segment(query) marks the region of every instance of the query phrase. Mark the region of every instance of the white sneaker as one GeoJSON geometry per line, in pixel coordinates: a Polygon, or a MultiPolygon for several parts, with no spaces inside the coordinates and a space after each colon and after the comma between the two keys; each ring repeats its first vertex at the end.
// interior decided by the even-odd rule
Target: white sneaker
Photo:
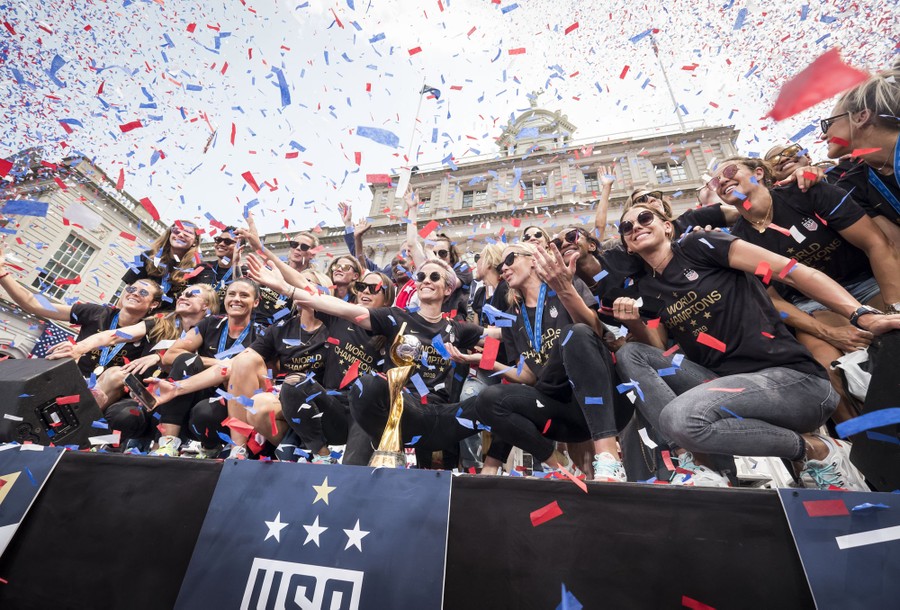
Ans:
{"type": "Polygon", "coordinates": [[[227,460],[228,459],[246,460],[248,458],[247,447],[235,445],[231,447],[227,460]]]}
{"type": "Polygon", "coordinates": [[[158,446],[156,450],[152,451],[149,455],[154,456],[179,457],[180,453],[181,440],[177,437],[173,436],[164,435],[160,437],[158,446]]]}
{"type": "Polygon", "coordinates": [[[607,451],[599,454],[595,454],[593,462],[593,481],[619,482],[626,482],[627,478],[623,463],[607,451]]]}
{"type": "Polygon", "coordinates": [[[682,455],[677,457],[679,464],[679,470],[687,472],[677,472],[671,481],[671,485],[686,486],[709,487],[730,487],[731,485],[727,477],[707,467],[698,465],[694,461],[693,456],[691,452],[684,452],[682,455]]]}
{"type": "Polygon", "coordinates": [[[814,486],[819,489],[828,489],[834,487],[854,491],[870,491],[861,472],[851,463],[849,455],[851,443],[819,435],[815,435],[829,447],[829,454],[822,460],[807,460],[801,473],[801,480],[808,483],[811,479],[814,486]]]}

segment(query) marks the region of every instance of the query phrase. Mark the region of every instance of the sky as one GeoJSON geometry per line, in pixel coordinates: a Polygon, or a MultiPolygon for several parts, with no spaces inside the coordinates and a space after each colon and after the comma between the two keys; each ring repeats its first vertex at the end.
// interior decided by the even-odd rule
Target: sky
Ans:
{"type": "Polygon", "coordinates": [[[529,108],[529,93],[544,88],[539,106],[562,111],[577,127],[578,140],[678,122],[660,67],[665,69],[685,121],[738,127],[738,151],[761,155],[774,143],[795,138],[823,159],[816,120],[829,116],[834,101],[826,101],[779,123],[766,117],[784,83],[826,51],[837,47],[846,64],[871,72],[890,65],[900,51],[900,6],[897,1],[727,1],[403,0],[238,0],[208,3],[167,0],[21,0],[0,6],[0,157],[40,144],[49,162],[77,152],[90,158],[136,199],[148,198],[166,221],[181,218],[236,224],[251,209],[264,233],[340,224],[337,203],[350,203],[357,218],[367,213],[372,201],[366,175],[392,173],[413,161],[421,165],[497,153],[494,140],[511,118],[529,108]],[[440,100],[424,98],[415,121],[423,83],[441,89],[440,100]],[[651,34],[658,43],[659,61],[652,52],[651,34]]]}

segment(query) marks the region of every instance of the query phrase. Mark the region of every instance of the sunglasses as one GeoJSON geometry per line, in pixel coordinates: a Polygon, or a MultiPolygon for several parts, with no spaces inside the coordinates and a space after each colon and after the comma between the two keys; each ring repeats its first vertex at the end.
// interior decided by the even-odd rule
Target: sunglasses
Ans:
{"type": "Polygon", "coordinates": [[[228,238],[222,237],[217,237],[213,239],[216,245],[220,244],[224,245],[229,246],[236,244],[236,240],[228,238]]]}
{"type": "Polygon", "coordinates": [[[800,145],[793,144],[772,157],[772,158],[767,160],[773,165],[777,166],[789,161],[793,160],[802,149],[800,145]]]}
{"type": "Polygon", "coordinates": [[[480,260],[481,256],[480,254],[475,254],[474,256],[474,260],[476,263],[480,260]]]}
{"type": "Polygon", "coordinates": [[[349,264],[345,264],[341,263],[342,264],[335,264],[332,268],[333,271],[346,272],[357,270],[353,265],[349,264]]]}
{"type": "Polygon", "coordinates": [[[441,249],[436,251],[437,255],[441,258],[447,258],[449,254],[449,250],[443,249],[441,249]]]}
{"type": "Polygon", "coordinates": [[[733,179],[739,169],[736,164],[731,164],[724,168],[724,169],[720,175],[713,178],[708,182],[708,186],[714,191],[717,190],[723,177],[729,180],[733,179]]]}
{"type": "Polygon", "coordinates": [[[288,244],[291,249],[295,249],[299,248],[304,252],[311,250],[312,246],[308,244],[295,241],[289,241],[288,244]]]}
{"type": "Polygon", "coordinates": [[[192,289],[190,290],[186,290],[182,292],[180,296],[183,298],[190,298],[195,297],[202,296],[202,292],[197,289],[192,289]]]}
{"type": "MultiPolygon", "coordinates": [[[[565,234],[564,237],[565,242],[572,244],[576,243],[579,233],[579,229],[572,229],[565,234]]],[[[556,246],[557,250],[561,249],[563,244],[563,240],[559,238],[555,238],[550,243],[556,246]]]]}
{"type": "MultiPolygon", "coordinates": [[[[649,226],[653,222],[655,215],[651,210],[644,210],[638,214],[636,219],[639,224],[644,227],[649,226]]],[[[630,221],[623,221],[620,225],[619,230],[620,234],[624,237],[629,235],[633,232],[634,226],[634,222],[630,221]]]]}
{"type": "Polygon", "coordinates": [[[840,114],[820,120],[820,126],[821,132],[824,136],[828,131],[831,125],[839,119],[849,115],[849,112],[845,112],[840,114]]]}
{"type": "Polygon", "coordinates": [[[386,291],[386,287],[380,282],[376,284],[371,284],[366,282],[358,281],[354,282],[354,286],[357,293],[367,293],[373,295],[380,293],[378,292],[386,291]]]}
{"type": "Polygon", "coordinates": [[[434,271],[427,275],[421,271],[416,274],[416,281],[421,283],[421,282],[425,281],[426,277],[433,283],[437,283],[442,279],[442,275],[439,273],[434,271]]]}
{"type": "Polygon", "coordinates": [[[517,252],[510,252],[495,268],[498,274],[501,274],[504,268],[512,266],[516,258],[520,256],[531,256],[531,253],[517,252]]]}
{"type": "Polygon", "coordinates": [[[523,234],[523,239],[527,241],[533,239],[541,239],[544,237],[544,233],[541,231],[537,231],[533,233],[527,233],[523,234]]]}
{"type": "Polygon", "coordinates": [[[661,191],[652,191],[633,198],[633,204],[638,204],[645,203],[652,199],[662,200],[663,194],[661,191]]]}
{"type": "Polygon", "coordinates": [[[151,292],[145,289],[141,288],[140,289],[134,286],[125,286],[125,292],[129,294],[133,294],[137,293],[140,297],[147,297],[151,295],[151,292]]]}

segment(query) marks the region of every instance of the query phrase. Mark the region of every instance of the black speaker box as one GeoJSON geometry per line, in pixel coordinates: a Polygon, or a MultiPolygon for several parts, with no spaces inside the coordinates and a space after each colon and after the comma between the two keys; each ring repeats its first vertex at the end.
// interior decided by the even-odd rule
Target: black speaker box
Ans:
{"type": "Polygon", "coordinates": [[[89,443],[88,437],[107,433],[92,427],[92,422],[103,417],[101,412],[74,360],[25,359],[0,361],[0,442],[16,441],[22,443],[28,441],[43,445],[78,445],[85,448],[89,443]],[[78,400],[71,398],[58,403],[56,399],[77,396],[78,400]]]}
{"type": "MultiPolygon", "coordinates": [[[[900,488],[900,424],[895,423],[867,431],[877,433],[872,436],[865,432],[849,437],[853,444],[851,452],[851,460],[863,473],[869,482],[877,491],[891,492],[900,488]]],[[[900,331],[893,331],[877,338],[869,350],[869,371],[872,375],[862,413],[869,414],[885,409],[900,407],[900,331]]]]}

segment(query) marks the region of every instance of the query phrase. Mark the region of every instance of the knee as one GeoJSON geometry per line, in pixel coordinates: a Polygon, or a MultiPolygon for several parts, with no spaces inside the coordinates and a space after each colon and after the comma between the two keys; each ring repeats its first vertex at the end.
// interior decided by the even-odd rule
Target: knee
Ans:
{"type": "Polygon", "coordinates": [[[658,351],[657,348],[635,341],[625,343],[616,353],[616,366],[620,368],[637,365],[646,364],[650,355],[658,351]]]}
{"type": "Polygon", "coordinates": [[[704,418],[699,416],[696,410],[690,404],[679,404],[678,401],[673,401],[661,412],[659,420],[660,431],[664,437],[684,448],[691,449],[710,429],[709,422],[704,418]]]}
{"type": "Polygon", "coordinates": [[[486,422],[494,421],[498,416],[502,416],[508,411],[503,408],[502,401],[505,385],[496,385],[484,389],[476,398],[475,407],[476,415],[479,420],[486,422]]]}
{"type": "MultiPolygon", "coordinates": [[[[200,360],[197,354],[188,352],[180,354],[176,357],[171,367],[170,371],[172,379],[178,379],[198,372],[197,366],[195,363],[200,360]]],[[[200,368],[202,371],[202,366],[200,368]]]]}
{"type": "Polygon", "coordinates": [[[246,349],[233,358],[231,365],[231,375],[237,377],[254,373],[265,366],[265,362],[258,353],[251,349],[246,349]]]}

